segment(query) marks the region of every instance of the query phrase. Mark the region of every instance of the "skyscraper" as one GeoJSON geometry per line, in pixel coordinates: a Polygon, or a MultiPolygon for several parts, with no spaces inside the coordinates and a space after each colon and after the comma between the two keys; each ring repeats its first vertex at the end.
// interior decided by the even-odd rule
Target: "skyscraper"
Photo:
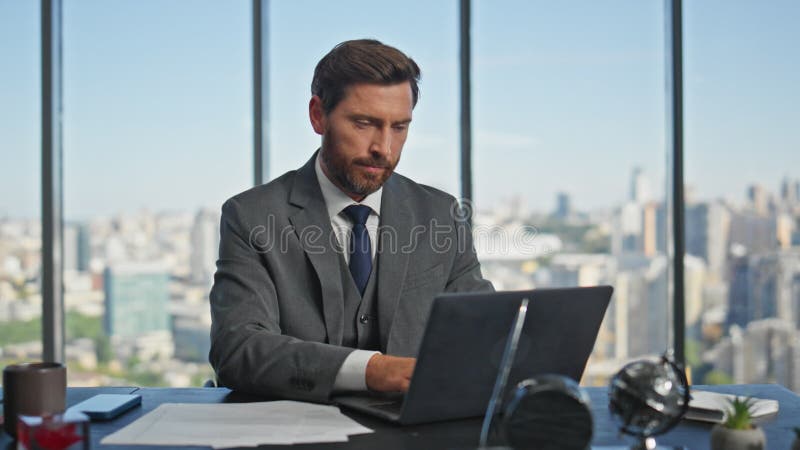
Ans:
{"type": "Polygon", "coordinates": [[[555,216],[560,219],[565,219],[569,217],[572,213],[572,208],[570,195],[565,192],[558,192],[556,200],[557,205],[556,206],[555,216]]]}
{"type": "Polygon", "coordinates": [[[785,203],[792,203],[794,200],[794,193],[791,188],[791,184],[788,178],[784,177],[782,181],[780,190],[781,198],[785,203]]]}
{"type": "Polygon", "coordinates": [[[754,185],[750,185],[747,189],[747,196],[750,206],[755,213],[760,216],[764,216],[767,214],[768,204],[768,195],[766,191],[762,186],[756,184],[754,185]]]}
{"type": "Polygon", "coordinates": [[[629,253],[642,253],[643,216],[643,206],[634,202],[627,202],[615,211],[614,222],[612,232],[612,254],[619,255],[629,253]]]}
{"type": "Polygon", "coordinates": [[[729,241],[731,245],[741,245],[751,254],[774,250],[778,244],[776,217],[771,217],[759,215],[752,212],[736,212],[731,214],[730,221],[730,228],[729,241]]]}
{"type": "Polygon", "coordinates": [[[659,214],[658,216],[659,205],[655,202],[648,202],[644,207],[642,213],[642,251],[645,256],[654,258],[659,250],[659,241],[660,239],[659,232],[664,230],[659,230],[659,214]]]}
{"type": "Polygon", "coordinates": [[[800,326],[800,276],[800,250],[793,250],[767,252],[754,255],[742,256],[734,260],[729,303],[730,310],[729,323],[743,326],[752,321],[769,318],[777,318],[791,324],[796,327],[800,326]]]}
{"type": "Polygon", "coordinates": [[[169,297],[169,276],[165,266],[158,263],[119,263],[108,266],[104,273],[105,306],[104,325],[106,334],[111,337],[136,338],[143,334],[154,331],[169,331],[169,320],[167,308],[169,297]]]}
{"type": "Polygon", "coordinates": [[[650,182],[643,170],[639,167],[635,167],[632,172],[630,192],[630,201],[640,204],[646,203],[651,200],[651,189],[650,182]]]}
{"type": "Polygon", "coordinates": [[[90,255],[89,238],[89,232],[87,224],[68,224],[64,226],[63,239],[64,257],[64,269],[68,270],[87,271],[89,266],[90,255]]]}
{"type": "Polygon", "coordinates": [[[730,282],[728,304],[728,314],[727,323],[728,327],[737,326],[744,327],[753,315],[748,301],[750,278],[750,269],[746,252],[741,246],[735,246],[730,265],[730,282]]]}
{"type": "Polygon", "coordinates": [[[707,264],[710,271],[718,278],[722,278],[725,270],[728,238],[730,229],[730,215],[725,206],[717,202],[701,203],[687,206],[685,217],[686,239],[686,253],[702,258],[707,264]]]}

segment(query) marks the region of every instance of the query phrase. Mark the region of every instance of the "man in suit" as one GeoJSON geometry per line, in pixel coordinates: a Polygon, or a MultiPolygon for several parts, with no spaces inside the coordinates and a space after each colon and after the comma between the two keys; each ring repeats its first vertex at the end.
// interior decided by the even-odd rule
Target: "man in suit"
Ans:
{"type": "Polygon", "coordinates": [[[210,299],[212,318],[210,361],[221,384],[237,390],[280,397],[325,402],[334,391],[406,391],[413,371],[416,354],[434,296],[443,292],[492,290],[492,284],[482,278],[470,231],[452,196],[394,173],[409,129],[418,95],[419,68],[415,62],[397,49],[370,39],[340,43],[318,63],[314,73],[309,111],[312,127],[321,137],[321,146],[303,167],[230,198],[222,207],[220,254],[210,299]]]}

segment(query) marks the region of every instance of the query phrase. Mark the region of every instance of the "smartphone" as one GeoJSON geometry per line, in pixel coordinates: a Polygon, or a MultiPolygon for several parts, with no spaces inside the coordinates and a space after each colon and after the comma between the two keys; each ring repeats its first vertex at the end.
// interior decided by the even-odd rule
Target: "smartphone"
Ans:
{"type": "Polygon", "coordinates": [[[91,420],[110,420],[115,418],[132,408],[141,404],[141,396],[136,394],[98,394],[69,408],[69,409],[81,412],[87,415],[91,420]]]}

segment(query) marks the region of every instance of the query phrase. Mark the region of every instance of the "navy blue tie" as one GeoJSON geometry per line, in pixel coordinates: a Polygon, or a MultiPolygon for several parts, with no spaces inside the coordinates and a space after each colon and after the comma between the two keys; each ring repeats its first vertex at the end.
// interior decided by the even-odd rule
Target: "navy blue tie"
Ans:
{"type": "Polygon", "coordinates": [[[372,259],[370,238],[366,228],[366,222],[371,210],[368,206],[360,205],[351,205],[344,209],[345,214],[350,218],[353,223],[349,251],[349,266],[350,272],[362,296],[363,296],[372,268],[372,259]]]}

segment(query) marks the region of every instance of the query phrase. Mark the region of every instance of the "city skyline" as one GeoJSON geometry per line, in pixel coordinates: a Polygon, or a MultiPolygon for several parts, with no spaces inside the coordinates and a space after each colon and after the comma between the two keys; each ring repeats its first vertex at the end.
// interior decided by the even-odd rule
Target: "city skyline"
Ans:
{"type": "MultiPolygon", "coordinates": [[[[212,281],[219,230],[219,212],[201,210],[194,212],[161,213],[138,211],[111,218],[94,218],[87,223],[69,223],[64,230],[64,277],[68,359],[72,365],[70,383],[85,385],[129,384],[191,386],[213,376],[207,363],[209,326],[208,291],[212,281]]],[[[774,381],[800,391],[800,366],[779,365],[773,356],[793,351],[800,357],[800,260],[800,180],[787,180],[778,193],[752,185],[747,190],[747,201],[737,205],[716,201],[686,203],[686,279],[685,288],[687,359],[697,380],[705,383],[774,381]],[[745,362],[760,366],[767,361],[766,370],[742,371],[745,362]],[[780,333],[780,341],[764,340],[774,332],[780,333]],[[775,349],[766,353],[757,351],[767,345],[775,349]]],[[[475,216],[474,241],[484,276],[500,290],[599,285],[613,285],[615,292],[582,383],[601,386],[626,361],[660,353],[669,346],[668,256],[665,204],[650,201],[647,177],[638,169],[629,173],[627,200],[603,214],[586,214],[573,208],[569,195],[560,195],[561,206],[546,217],[537,217],[514,205],[475,216]],[[532,240],[502,240],[532,227],[536,229],[532,240]]],[[[37,358],[41,350],[35,328],[41,314],[38,226],[35,222],[0,222],[0,322],[4,323],[0,344],[0,360],[37,358]]]]}
{"type": "MultiPolygon", "coordinates": [[[[475,213],[490,213],[500,210],[506,210],[509,205],[517,205],[521,200],[525,211],[536,216],[559,215],[559,201],[568,200],[571,211],[584,214],[599,213],[617,208],[629,199],[629,188],[624,193],[619,193],[614,201],[606,205],[588,209],[574,206],[576,198],[569,191],[563,190],[554,191],[552,199],[548,204],[538,206],[526,203],[524,195],[520,194],[511,195],[499,199],[491,205],[476,210],[475,213]]],[[[777,186],[769,186],[754,182],[745,182],[739,192],[716,196],[704,196],[695,189],[693,185],[683,184],[687,199],[687,206],[694,203],[704,203],[716,201],[723,201],[729,204],[742,207],[748,203],[748,190],[756,186],[762,189],[767,196],[765,200],[779,199],[781,195],[781,190],[786,182],[800,182],[800,177],[785,176],[776,181],[777,186]]],[[[145,211],[151,214],[192,214],[196,212],[209,211],[219,212],[221,206],[205,205],[200,205],[159,209],[150,208],[146,205],[122,207],[113,210],[103,211],[95,215],[80,217],[65,217],[65,225],[85,223],[97,219],[106,219],[139,213],[145,211]]],[[[38,216],[14,216],[0,209],[0,220],[39,220],[38,216]]],[[[665,203],[664,195],[653,194],[653,184],[648,184],[650,195],[647,200],[659,203],[665,203]]],[[[646,176],[650,175],[646,171],[642,173],[646,176]]],[[[634,171],[641,168],[637,166],[634,171]]],[[[652,182],[648,176],[647,181],[652,182]]]]}

